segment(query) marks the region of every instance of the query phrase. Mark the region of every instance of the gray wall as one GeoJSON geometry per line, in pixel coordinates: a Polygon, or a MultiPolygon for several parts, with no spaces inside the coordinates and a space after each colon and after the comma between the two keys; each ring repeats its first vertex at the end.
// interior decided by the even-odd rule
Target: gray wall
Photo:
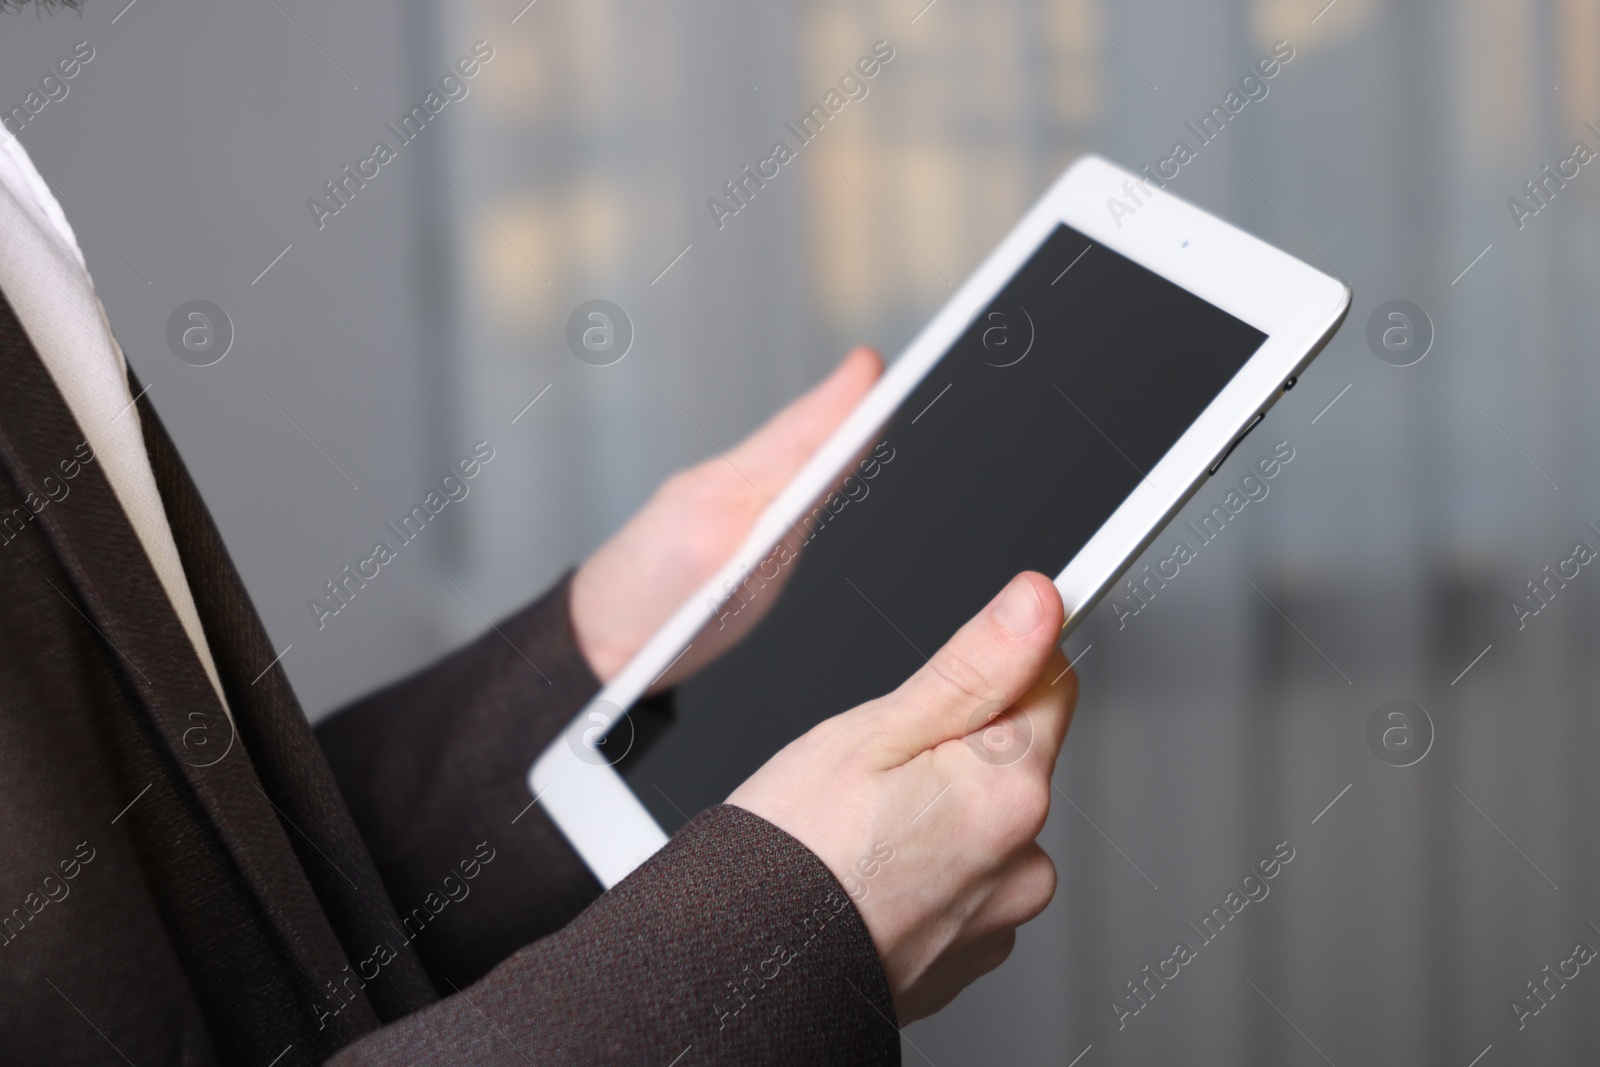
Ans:
{"type": "Polygon", "coordinates": [[[21,137],[65,198],[118,335],[194,471],[313,716],[450,648],[534,594],[616,526],[666,472],[734,441],[860,339],[895,352],[1070,157],[1091,147],[1129,164],[1153,162],[1280,37],[1297,57],[1177,179],[1175,190],[1354,284],[1357,299],[1345,330],[1220,476],[1225,483],[1276,439],[1297,450],[1275,485],[1125,628],[1103,608],[1073,640],[1084,688],[1045,841],[1061,872],[1060,893],[1001,969],[906,1035],[906,1062],[989,1063],[1441,1063],[1574,1062],[1595,1040],[1600,979],[1584,971],[1520,1032],[1507,1001],[1583,936],[1596,945],[1594,660],[1600,584],[1587,568],[1520,631],[1510,601],[1600,519],[1596,465],[1596,191],[1589,166],[1519,231],[1505,201],[1600,123],[1600,11],[1592,0],[1548,4],[1266,0],[827,2],[758,8],[711,0],[652,3],[490,2],[250,6],[143,0],[50,17],[10,16],[0,26],[0,103],[9,108],[80,38],[97,56],[21,137]],[[898,57],[794,168],[718,232],[703,202],[879,37],[898,57]],[[393,570],[320,631],[305,603],[477,439],[495,444],[496,461],[393,570]],[[305,204],[480,37],[496,50],[470,89],[320,231],[305,204]],[[1297,850],[1263,902],[1251,905],[1123,1030],[1107,1005],[1280,840],[1297,850]],[[578,363],[561,336],[568,311],[594,296],[622,303],[638,328],[634,351],[607,369],[578,363]],[[166,350],[167,315],[196,296],[226,308],[238,339],[221,364],[195,369],[166,350]],[[1426,307],[1437,337],[1421,364],[1389,367],[1366,347],[1367,318],[1393,297],[1426,307]],[[1388,767],[1367,746],[1368,717],[1396,697],[1426,707],[1436,738],[1416,766],[1388,767]]]}

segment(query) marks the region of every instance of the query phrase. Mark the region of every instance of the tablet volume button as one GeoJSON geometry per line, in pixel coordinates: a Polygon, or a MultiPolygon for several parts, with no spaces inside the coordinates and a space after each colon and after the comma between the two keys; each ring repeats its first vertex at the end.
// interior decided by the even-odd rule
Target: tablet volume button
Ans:
{"type": "Polygon", "coordinates": [[[1208,475],[1214,476],[1232,453],[1250,432],[1254,430],[1265,417],[1265,411],[1258,413],[1242,432],[1237,436],[1218,460],[1208,471],[1208,475]]]}

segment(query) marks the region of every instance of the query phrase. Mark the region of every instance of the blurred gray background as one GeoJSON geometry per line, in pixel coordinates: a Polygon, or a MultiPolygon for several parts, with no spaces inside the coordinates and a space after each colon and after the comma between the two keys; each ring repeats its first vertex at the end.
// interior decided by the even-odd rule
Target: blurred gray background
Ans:
{"type": "Polygon", "coordinates": [[[1071,639],[1084,687],[1044,841],[1062,873],[1058,896],[1002,968],[903,1036],[908,1064],[1541,1064],[1589,1061],[1600,1033],[1600,974],[1586,966],[1521,1029],[1509,1001],[1583,939],[1600,948],[1595,706],[1600,576],[1586,566],[1520,629],[1513,601],[1583,540],[1600,550],[1596,423],[1600,173],[1587,165],[1520,228],[1506,201],[1582,142],[1599,150],[1600,4],[1593,0],[937,0],[757,5],[711,0],[410,0],[340,4],[90,0],[84,13],[0,18],[0,103],[9,113],[80,40],[95,56],[19,135],[67,207],[118,336],[192,468],[310,714],[315,717],[457,645],[540,591],[614,529],[667,473],[735,441],[860,341],[894,354],[1067,162],[1090,149],[1133,167],[1160,159],[1280,39],[1295,58],[1174,181],[1172,189],[1353,284],[1356,303],[1340,336],[1189,510],[1207,509],[1274,441],[1290,442],[1295,460],[1182,575],[1122,627],[1107,606],[1071,639]],[[497,450],[470,493],[322,630],[306,604],[479,439],[497,450]],[[857,101],[720,232],[705,204],[880,39],[897,54],[857,101]],[[361,158],[480,39],[494,50],[470,86],[320,229],[306,202],[361,158]],[[605,369],[578,362],[563,342],[568,312],[593,297],[620,303],[638,331],[629,356],[605,369]],[[197,369],[167,349],[168,315],[197,297],[222,305],[238,335],[225,360],[197,369]],[[1421,304],[1436,332],[1426,359],[1397,369],[1368,349],[1367,319],[1391,298],[1421,304]],[[1425,707],[1434,739],[1420,763],[1391,767],[1367,743],[1368,718],[1392,698],[1425,707]],[[1211,945],[1187,930],[1282,841],[1295,858],[1211,945]],[[1110,1003],[1183,937],[1199,956],[1122,1029],[1110,1003]]]}

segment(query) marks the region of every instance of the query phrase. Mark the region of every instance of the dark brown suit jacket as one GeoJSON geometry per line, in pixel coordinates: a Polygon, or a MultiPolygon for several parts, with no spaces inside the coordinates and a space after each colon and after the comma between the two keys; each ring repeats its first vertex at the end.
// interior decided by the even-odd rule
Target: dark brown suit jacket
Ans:
{"type": "Polygon", "coordinates": [[[898,1063],[899,1041],[885,978],[860,917],[824,864],[783,831],[736,807],[709,808],[623,883],[605,894],[529,796],[523,778],[532,759],[598,686],[571,635],[566,582],[476,643],[333,717],[312,733],[210,518],[148,399],[137,406],[154,472],[233,716],[225,714],[98,462],[7,303],[0,299],[0,883],[0,1063],[230,1064],[487,1063],[525,1064],[898,1063]]]}

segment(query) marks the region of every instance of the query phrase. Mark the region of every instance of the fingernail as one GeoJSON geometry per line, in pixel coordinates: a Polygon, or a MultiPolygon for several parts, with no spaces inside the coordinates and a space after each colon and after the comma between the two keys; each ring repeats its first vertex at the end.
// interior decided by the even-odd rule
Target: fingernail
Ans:
{"type": "Polygon", "coordinates": [[[993,617],[1008,631],[1019,635],[1032,632],[1042,621],[1044,613],[1040,599],[1031,582],[1022,576],[1013,579],[995,600],[992,607],[993,617]]]}

